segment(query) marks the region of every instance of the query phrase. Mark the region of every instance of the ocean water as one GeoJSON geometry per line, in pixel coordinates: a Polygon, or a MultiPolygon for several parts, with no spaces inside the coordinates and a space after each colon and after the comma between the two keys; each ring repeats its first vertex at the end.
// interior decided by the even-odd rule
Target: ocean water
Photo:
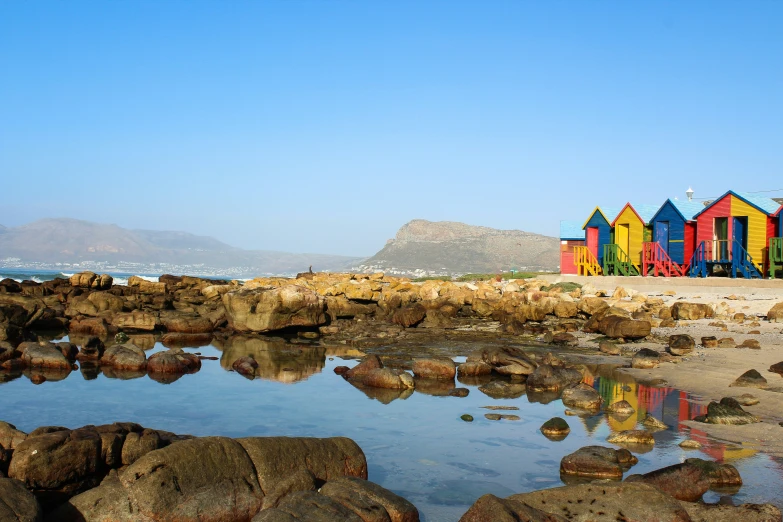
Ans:
{"type": "MultiPolygon", "coordinates": [[[[609,367],[594,367],[584,380],[598,390],[608,404],[625,399],[638,411],[624,421],[607,415],[565,416],[562,401],[547,395],[523,394],[511,399],[494,399],[480,391],[477,383],[422,386],[412,393],[383,390],[361,391],[333,372],[335,366],[357,364],[348,350],[246,339],[219,343],[191,350],[219,360],[204,360],[200,372],[184,376],[169,384],[161,384],[142,374],[82,374],[79,370],[35,386],[26,375],[0,375],[0,418],[26,431],[45,425],[73,427],[130,420],[148,427],[195,435],[254,436],[347,436],[358,442],[368,458],[370,479],[412,501],[427,521],[456,521],[478,497],[488,492],[499,496],[562,485],[558,467],[561,457],[589,443],[610,446],[605,439],[613,432],[635,428],[648,412],[667,423],[671,428],[655,433],[656,445],[648,452],[636,453],[640,462],[628,473],[642,473],[697,457],[731,463],[738,468],[746,484],[733,494],[735,502],[771,502],[783,506],[783,461],[750,449],[712,440],[704,433],[680,424],[705,410],[682,390],[646,386],[609,367]],[[567,419],[572,433],[563,441],[553,443],[540,433],[539,426],[556,415],[567,419]],[[251,380],[229,370],[234,359],[250,353],[260,363],[256,378],[251,380]],[[498,412],[518,415],[520,420],[489,421],[484,415],[492,412],[483,406],[513,406],[519,410],[498,412]],[[677,445],[687,437],[703,443],[702,450],[684,450],[677,445]],[[467,397],[441,396],[455,385],[470,390],[467,397]],[[462,414],[472,414],[474,422],[461,421],[462,414]]],[[[152,340],[148,354],[165,348],[152,340]]],[[[716,501],[721,493],[709,492],[706,500],[716,501]]]]}
{"type": "MultiPolygon", "coordinates": [[[[76,272],[64,272],[52,270],[21,270],[0,268],[0,280],[7,278],[20,282],[24,280],[31,280],[39,283],[59,278],[68,279],[76,272]]],[[[99,272],[102,273],[107,273],[113,277],[113,284],[118,285],[127,285],[130,277],[134,275],[143,279],[154,282],[158,282],[160,274],[142,274],[123,272],[99,272]]],[[[224,279],[228,280],[236,278],[217,276],[198,276],[210,279],[224,279]]],[[[240,281],[245,281],[248,279],[244,279],[240,281]]]]}

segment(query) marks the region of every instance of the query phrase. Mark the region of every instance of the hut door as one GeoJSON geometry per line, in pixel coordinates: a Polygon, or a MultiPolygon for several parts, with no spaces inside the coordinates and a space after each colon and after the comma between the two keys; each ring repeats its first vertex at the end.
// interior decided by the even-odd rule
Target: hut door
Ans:
{"type": "Polygon", "coordinates": [[[598,227],[587,227],[587,246],[590,252],[598,259],[598,244],[599,232],[598,227]]]}
{"type": "Polygon", "coordinates": [[[717,261],[724,260],[728,260],[728,254],[729,250],[728,245],[728,217],[719,217],[714,219],[714,230],[713,253],[713,260],[717,261]]]}
{"type": "MultiPolygon", "coordinates": [[[[627,255],[630,251],[629,244],[630,235],[629,230],[629,224],[618,224],[615,230],[616,232],[616,243],[627,255]]],[[[624,259],[623,261],[628,261],[624,259]]]]}
{"type": "Polygon", "coordinates": [[[732,230],[733,240],[740,244],[742,248],[747,250],[747,217],[733,217],[732,230]]]}
{"type": "Polygon", "coordinates": [[[656,240],[668,255],[669,249],[669,221],[657,221],[655,224],[655,242],[656,240]]]}

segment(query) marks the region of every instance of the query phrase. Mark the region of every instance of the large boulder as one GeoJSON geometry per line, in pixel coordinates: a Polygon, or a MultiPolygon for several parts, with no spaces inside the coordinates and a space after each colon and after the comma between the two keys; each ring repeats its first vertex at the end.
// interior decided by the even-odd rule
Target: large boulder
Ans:
{"type": "Polygon", "coordinates": [[[147,369],[147,361],[145,351],[131,343],[121,344],[113,345],[106,349],[100,360],[101,365],[106,365],[118,370],[128,370],[135,371],[147,369]]]}
{"type": "Polygon", "coordinates": [[[628,450],[622,449],[618,450],[601,446],[586,446],[562,458],[560,465],[560,474],[599,479],[618,479],[622,478],[624,470],[636,464],[638,460],[628,450]]]}
{"type": "Polygon", "coordinates": [[[733,383],[728,386],[733,387],[745,387],[758,388],[762,389],[767,387],[768,383],[766,379],[755,369],[752,369],[747,371],[737,378],[733,383]]]}
{"type": "Polygon", "coordinates": [[[333,499],[361,517],[363,521],[388,520],[392,522],[419,522],[419,513],[415,506],[405,499],[371,482],[357,478],[346,476],[329,481],[319,489],[319,493],[333,499]]]}
{"type": "Polygon", "coordinates": [[[502,373],[510,375],[531,375],[539,365],[521,349],[513,346],[506,346],[498,347],[494,346],[481,349],[469,355],[466,362],[483,362],[489,364],[496,372],[503,368],[502,373]]]}
{"type": "Polygon", "coordinates": [[[700,500],[710,487],[710,480],[700,467],[689,463],[680,463],[640,475],[632,475],[626,478],[626,482],[643,482],[649,484],[679,500],[693,502],[700,500]]]}
{"type": "Polygon", "coordinates": [[[115,314],[111,322],[112,325],[123,331],[154,331],[158,323],[157,317],[151,313],[135,310],[131,312],[115,314]]]}
{"type": "Polygon", "coordinates": [[[32,342],[26,342],[17,347],[17,351],[21,353],[21,358],[27,367],[34,368],[41,368],[67,370],[71,370],[71,363],[56,346],[51,343],[40,344],[32,342]]]}
{"type": "Polygon", "coordinates": [[[415,303],[396,310],[392,315],[392,321],[394,324],[398,324],[406,328],[412,327],[417,325],[425,319],[427,312],[426,308],[420,303],[415,303]]]}
{"type": "Polygon", "coordinates": [[[380,388],[404,390],[415,386],[414,379],[407,373],[401,370],[396,370],[388,368],[381,368],[369,372],[360,379],[360,384],[374,388],[380,388]]]}
{"type": "Polygon", "coordinates": [[[197,372],[201,367],[201,361],[198,356],[188,353],[178,347],[170,350],[155,353],[147,360],[147,368],[150,373],[167,374],[183,374],[197,372]]]}
{"type": "Polygon", "coordinates": [[[552,514],[533,508],[522,501],[497,497],[491,494],[485,494],[476,501],[464,515],[460,518],[459,522],[565,522],[568,520],[558,514],[552,514]]]}
{"type": "Polygon", "coordinates": [[[426,379],[430,379],[453,380],[456,375],[456,365],[452,359],[448,358],[416,358],[413,362],[412,370],[415,377],[426,379]]]}
{"type": "Polygon", "coordinates": [[[668,352],[674,355],[681,356],[691,353],[695,348],[695,340],[690,335],[684,334],[677,334],[669,337],[668,344],[668,352]]]}
{"type": "Polygon", "coordinates": [[[30,436],[16,446],[9,467],[8,474],[10,478],[18,479],[37,496],[43,507],[51,507],[84,490],[96,486],[103,477],[104,463],[101,457],[101,437],[94,429],[82,428],[75,430],[62,430],[30,436]]]}
{"type": "Polygon", "coordinates": [[[537,367],[533,373],[528,376],[526,383],[528,389],[534,391],[554,391],[563,389],[571,385],[578,384],[582,379],[582,374],[576,369],[557,366],[556,368],[549,364],[542,364],[537,367]]]}
{"type": "Polygon", "coordinates": [[[723,397],[719,403],[714,401],[710,402],[708,406],[706,415],[698,416],[694,420],[712,424],[741,425],[760,422],[758,418],[743,409],[736,399],[729,397],[723,397]]]}
{"type": "Polygon", "coordinates": [[[775,304],[769,311],[767,314],[767,319],[771,322],[783,322],[783,302],[775,304]]]}
{"type": "Polygon", "coordinates": [[[167,291],[167,287],[166,283],[160,281],[156,282],[149,281],[139,276],[131,276],[128,280],[128,287],[135,288],[142,294],[162,294],[167,291]]]}
{"type": "Polygon", "coordinates": [[[563,405],[570,408],[575,408],[585,410],[591,410],[595,411],[600,409],[603,401],[601,395],[592,387],[584,383],[580,383],[568,387],[563,390],[562,397],[563,405]]]}
{"type": "MultiPolygon", "coordinates": [[[[171,312],[161,314],[160,321],[164,328],[169,332],[174,333],[197,334],[211,333],[214,329],[213,323],[207,317],[203,317],[196,315],[171,312]]],[[[231,287],[234,289],[237,287],[231,287]]]]}
{"type": "Polygon", "coordinates": [[[0,420],[0,445],[5,449],[13,449],[16,447],[27,438],[27,434],[23,431],[19,430],[12,424],[0,420]]]}
{"type": "Polygon", "coordinates": [[[71,287],[89,288],[97,290],[106,290],[112,287],[113,280],[112,276],[105,274],[98,275],[89,271],[82,272],[72,275],[69,280],[71,287]]]}
{"type": "Polygon", "coordinates": [[[647,369],[656,368],[660,362],[660,355],[657,351],[646,348],[641,348],[632,358],[631,363],[631,367],[637,369],[647,369]]]}
{"type": "Polygon", "coordinates": [[[651,331],[651,325],[650,321],[644,320],[637,320],[625,317],[621,317],[616,315],[610,315],[601,319],[597,329],[608,337],[613,338],[636,339],[647,337],[651,331]]]}
{"type": "Polygon", "coordinates": [[[714,317],[714,310],[709,305],[700,303],[677,302],[671,306],[671,314],[673,319],[678,320],[696,320],[714,317]]]}
{"type": "Polygon", "coordinates": [[[324,298],[308,288],[292,285],[275,288],[261,288],[249,290],[241,290],[225,293],[222,298],[226,311],[226,316],[231,327],[236,330],[246,332],[265,332],[278,330],[289,327],[311,327],[323,325],[326,321],[324,298]]]}
{"type": "Polygon", "coordinates": [[[41,522],[43,519],[43,512],[34,495],[30,493],[22,482],[11,478],[0,478],[0,521],[5,522],[41,522]]]}

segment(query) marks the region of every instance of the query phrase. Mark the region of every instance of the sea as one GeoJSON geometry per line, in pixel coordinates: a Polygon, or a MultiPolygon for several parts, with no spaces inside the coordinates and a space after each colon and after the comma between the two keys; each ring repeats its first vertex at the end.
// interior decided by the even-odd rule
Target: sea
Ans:
{"type": "MultiPolygon", "coordinates": [[[[58,278],[67,279],[77,272],[66,272],[54,270],[32,269],[20,269],[0,268],[0,280],[9,278],[18,282],[29,280],[40,283],[58,278]]],[[[112,276],[114,285],[127,285],[130,277],[136,276],[149,281],[157,282],[161,274],[118,272],[105,272],[101,271],[100,273],[106,273],[112,276]]],[[[235,277],[225,276],[213,276],[197,276],[206,279],[220,279],[227,280],[236,279],[235,277]]],[[[238,279],[241,281],[246,281],[249,279],[238,279]]]]}

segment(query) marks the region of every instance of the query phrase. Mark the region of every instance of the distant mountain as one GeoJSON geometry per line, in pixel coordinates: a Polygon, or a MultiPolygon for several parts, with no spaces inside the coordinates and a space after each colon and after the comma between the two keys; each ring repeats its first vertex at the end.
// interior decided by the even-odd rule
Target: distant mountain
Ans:
{"type": "Polygon", "coordinates": [[[382,250],[362,263],[361,270],[383,270],[391,273],[414,274],[494,273],[511,270],[557,271],[559,263],[559,239],[518,230],[500,230],[454,222],[432,222],[424,220],[413,220],[400,228],[394,239],[390,239],[382,250]]]}
{"type": "Polygon", "coordinates": [[[213,238],[172,231],[130,230],[111,224],[102,224],[66,218],[58,219],[44,219],[21,226],[8,228],[0,226],[0,264],[9,258],[18,258],[21,263],[49,264],[87,264],[104,263],[117,267],[140,265],[174,265],[173,272],[179,266],[202,268],[201,273],[233,269],[227,272],[235,275],[286,274],[306,271],[311,264],[315,270],[345,271],[361,259],[353,257],[316,254],[301,254],[271,251],[251,251],[232,247],[213,238]]]}

